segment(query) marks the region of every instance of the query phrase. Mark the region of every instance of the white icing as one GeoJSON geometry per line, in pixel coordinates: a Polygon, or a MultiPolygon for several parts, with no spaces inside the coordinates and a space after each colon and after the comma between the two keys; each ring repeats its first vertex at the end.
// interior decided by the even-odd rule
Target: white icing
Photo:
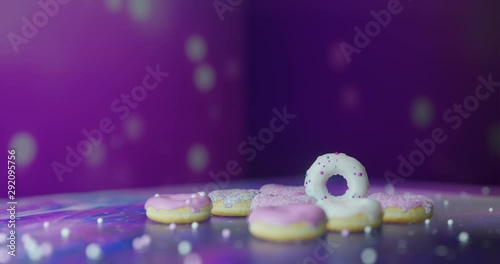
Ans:
{"type": "Polygon", "coordinates": [[[314,197],[319,201],[335,198],[359,198],[366,197],[369,185],[367,174],[363,165],[355,159],[343,153],[330,153],[318,157],[312,165],[307,171],[304,185],[306,188],[306,194],[314,197]],[[335,175],[341,175],[346,179],[348,188],[345,193],[341,196],[336,197],[328,193],[326,183],[329,178],[335,175]]]}
{"type": "Polygon", "coordinates": [[[352,199],[348,200],[336,199],[330,199],[317,202],[317,205],[322,208],[325,212],[328,218],[335,218],[340,217],[342,218],[354,216],[358,214],[364,214],[372,221],[376,220],[376,219],[381,217],[383,213],[383,209],[381,205],[378,201],[371,199],[363,198],[358,199],[352,199]]]}

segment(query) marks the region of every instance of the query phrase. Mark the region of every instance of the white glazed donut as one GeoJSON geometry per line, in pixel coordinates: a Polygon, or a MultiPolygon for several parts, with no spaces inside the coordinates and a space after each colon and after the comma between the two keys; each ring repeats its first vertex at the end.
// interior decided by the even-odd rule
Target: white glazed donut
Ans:
{"type": "Polygon", "coordinates": [[[367,174],[363,165],[355,159],[343,153],[337,153],[339,152],[322,155],[318,157],[312,165],[307,171],[304,185],[306,188],[306,194],[315,198],[319,201],[330,199],[359,198],[366,197],[369,185],[367,174]],[[346,179],[348,188],[345,193],[341,196],[336,197],[328,193],[326,185],[327,180],[334,175],[341,175],[346,179]]]}
{"type": "Polygon", "coordinates": [[[328,218],[327,229],[334,231],[340,231],[344,229],[351,231],[363,231],[366,226],[374,228],[378,227],[382,222],[384,212],[380,203],[375,200],[364,198],[359,199],[350,199],[348,200],[332,199],[320,201],[316,204],[324,210],[328,218]]]}

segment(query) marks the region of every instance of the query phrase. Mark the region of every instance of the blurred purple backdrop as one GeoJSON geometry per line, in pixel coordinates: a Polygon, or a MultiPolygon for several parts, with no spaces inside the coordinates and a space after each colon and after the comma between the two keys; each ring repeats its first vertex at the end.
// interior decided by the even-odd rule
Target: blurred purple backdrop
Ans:
{"type": "Polygon", "coordinates": [[[474,93],[480,75],[485,77],[491,73],[494,81],[500,81],[499,1],[457,1],[450,3],[427,1],[400,1],[401,8],[360,53],[352,55],[350,64],[338,47],[343,41],[354,46],[355,27],[363,28],[374,19],[370,12],[386,9],[389,1],[314,2],[256,1],[197,1],[121,0],[67,1],[64,5],[52,0],[41,0],[42,3],[57,3],[58,9],[51,5],[52,16],[35,15],[43,8],[35,1],[9,1],[2,2],[0,10],[0,32],[5,35],[0,42],[1,129],[0,134],[2,149],[17,149],[17,195],[28,195],[214,181],[210,174],[225,170],[231,159],[244,168],[241,172],[231,176],[231,180],[252,177],[275,177],[302,174],[317,156],[327,152],[344,152],[357,158],[366,166],[371,179],[383,179],[386,171],[397,172],[399,155],[406,157],[415,149],[414,139],[430,138],[433,128],[442,128],[448,137],[406,181],[444,181],[483,184],[500,184],[500,92],[495,92],[454,131],[442,117],[446,110],[474,93]],[[64,164],[68,146],[74,149],[86,138],[82,131],[96,129],[103,118],[109,118],[115,127],[72,171],[64,174],[60,183],[52,166],[56,162],[64,164]],[[161,71],[171,73],[154,90],[146,91],[146,98],[122,120],[112,109],[112,103],[142,84],[149,65],[153,70],[158,64],[161,71]],[[269,126],[276,110],[281,111],[286,105],[288,113],[298,115],[260,151],[249,154],[247,140],[269,126]],[[35,36],[13,46],[11,32],[23,38],[23,16],[32,21],[41,25],[35,36]]]}

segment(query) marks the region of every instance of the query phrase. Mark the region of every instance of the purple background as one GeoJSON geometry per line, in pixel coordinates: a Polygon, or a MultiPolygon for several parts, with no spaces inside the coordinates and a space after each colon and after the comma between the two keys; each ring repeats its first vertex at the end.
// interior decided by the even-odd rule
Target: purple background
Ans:
{"type": "MultiPolygon", "coordinates": [[[[70,1],[31,39],[15,53],[7,37],[10,31],[20,35],[23,15],[30,19],[41,8],[35,1],[8,1],[0,3],[0,56],[1,117],[0,142],[2,149],[17,148],[17,196],[213,181],[208,173],[224,170],[228,161],[235,160],[246,169],[230,178],[272,177],[302,174],[317,156],[327,152],[344,152],[357,158],[367,167],[370,177],[382,179],[385,171],[397,172],[398,155],[407,156],[415,147],[413,140],[429,137],[435,127],[442,127],[449,137],[406,181],[429,180],[498,185],[500,181],[500,93],[496,92],[455,131],[441,118],[445,111],[474,92],[479,75],[493,74],[493,80],[500,80],[499,53],[499,2],[456,1],[452,4],[429,1],[401,1],[404,10],[393,18],[360,54],[353,54],[351,64],[347,63],[337,46],[343,41],[353,44],[355,26],[363,28],[372,18],[370,11],[386,8],[388,1],[365,2],[297,1],[244,1],[220,20],[211,1],[170,1],[148,0],[70,1]],[[81,131],[97,128],[101,118],[111,118],[116,128],[81,164],[59,182],[51,166],[54,161],[63,162],[66,155],[65,146],[75,147],[84,137],[81,131]],[[110,109],[111,102],[141,83],[147,66],[157,66],[171,74],[122,122],[110,109]],[[283,109],[298,116],[248,163],[238,150],[240,143],[269,126],[273,108],[283,109]],[[196,73],[201,71],[201,82],[213,77],[207,88],[196,83],[196,73]],[[194,59],[189,58],[189,49],[203,53],[194,59]],[[192,35],[203,39],[200,45],[190,42],[192,35]]],[[[6,190],[6,183],[2,180],[0,188],[6,190]]]]}

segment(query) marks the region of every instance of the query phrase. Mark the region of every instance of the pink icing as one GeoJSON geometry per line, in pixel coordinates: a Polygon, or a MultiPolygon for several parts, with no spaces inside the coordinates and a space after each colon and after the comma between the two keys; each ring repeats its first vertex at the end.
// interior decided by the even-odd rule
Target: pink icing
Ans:
{"type": "Polygon", "coordinates": [[[423,206],[426,212],[426,213],[430,213],[434,206],[434,202],[429,198],[425,196],[421,195],[404,194],[402,195],[392,195],[385,193],[376,193],[368,196],[368,198],[373,199],[379,201],[384,209],[388,207],[400,207],[405,213],[409,209],[418,207],[423,206]]]}
{"type": "Polygon", "coordinates": [[[147,200],[145,204],[145,209],[152,207],[156,209],[162,209],[169,210],[176,209],[184,207],[189,207],[195,212],[199,212],[201,208],[212,203],[208,196],[202,196],[198,194],[194,194],[194,198],[192,198],[193,194],[163,194],[158,197],[152,197],[147,200]]]}
{"type": "Polygon", "coordinates": [[[248,223],[257,222],[261,222],[265,224],[272,225],[288,225],[297,223],[302,222],[306,222],[312,226],[316,226],[322,222],[326,219],[326,215],[322,209],[315,205],[299,205],[295,204],[293,205],[273,206],[267,207],[263,207],[254,209],[250,214],[248,218],[248,223]]]}
{"type": "Polygon", "coordinates": [[[261,192],[266,194],[281,195],[305,195],[305,187],[303,186],[289,186],[274,184],[267,184],[263,186],[260,189],[261,192]]]}
{"type": "Polygon", "coordinates": [[[251,209],[260,207],[273,206],[277,206],[295,204],[316,204],[317,200],[313,197],[306,195],[274,195],[261,193],[254,197],[251,204],[251,209]]]}

